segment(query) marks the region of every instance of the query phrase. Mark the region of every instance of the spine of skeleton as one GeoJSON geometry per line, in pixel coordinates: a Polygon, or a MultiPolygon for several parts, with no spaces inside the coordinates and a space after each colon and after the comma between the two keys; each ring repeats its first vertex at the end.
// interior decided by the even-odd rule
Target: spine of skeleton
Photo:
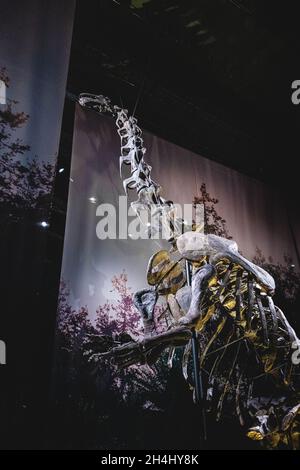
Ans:
{"type": "Polygon", "coordinates": [[[139,215],[142,211],[146,211],[151,214],[152,220],[156,220],[156,224],[151,224],[149,231],[149,237],[155,237],[161,230],[163,226],[168,230],[168,240],[172,243],[182,232],[182,219],[175,217],[175,208],[173,202],[165,200],[160,194],[161,188],[151,177],[151,166],[147,164],[144,158],[146,150],[143,144],[142,133],[140,128],[137,124],[137,119],[132,116],[128,116],[128,111],[112,104],[108,97],[84,93],[79,95],[79,104],[83,107],[92,109],[101,114],[108,114],[114,117],[116,121],[117,131],[120,137],[121,149],[119,160],[121,178],[123,165],[130,166],[130,176],[123,180],[123,187],[126,194],[129,188],[136,190],[138,196],[137,200],[131,203],[133,210],[139,215]]]}

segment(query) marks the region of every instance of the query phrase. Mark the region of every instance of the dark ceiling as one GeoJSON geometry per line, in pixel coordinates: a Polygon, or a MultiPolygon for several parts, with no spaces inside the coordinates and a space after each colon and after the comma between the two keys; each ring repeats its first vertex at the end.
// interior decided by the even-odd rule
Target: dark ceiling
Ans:
{"type": "Polygon", "coordinates": [[[142,126],[160,136],[247,174],[274,184],[284,181],[294,181],[294,172],[290,171],[297,156],[297,139],[300,111],[291,101],[291,82],[300,78],[299,62],[300,50],[297,16],[293,1],[279,2],[256,0],[98,0],[97,2],[78,0],[74,29],[68,85],[68,91],[76,95],[83,91],[109,95],[115,102],[123,105],[136,114],[142,126]]]}

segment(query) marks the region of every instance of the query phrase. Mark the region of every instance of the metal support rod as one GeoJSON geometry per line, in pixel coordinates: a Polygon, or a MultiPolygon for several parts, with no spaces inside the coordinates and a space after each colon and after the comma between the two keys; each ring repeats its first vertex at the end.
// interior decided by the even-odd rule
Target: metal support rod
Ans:
{"type": "Polygon", "coordinates": [[[203,398],[203,389],[202,385],[201,374],[199,364],[199,347],[198,342],[197,333],[194,328],[192,331],[192,345],[193,361],[194,371],[195,393],[195,402],[200,405],[203,398]]]}
{"type": "MultiPolygon", "coordinates": [[[[202,418],[201,429],[201,437],[204,441],[207,439],[206,426],[206,419],[204,403],[204,394],[203,387],[202,376],[199,364],[199,345],[197,333],[193,327],[192,332],[192,343],[193,365],[194,371],[195,393],[195,402],[200,408],[202,418]]],[[[187,285],[191,287],[192,279],[190,267],[190,262],[186,259],[186,273],[187,285]]]]}

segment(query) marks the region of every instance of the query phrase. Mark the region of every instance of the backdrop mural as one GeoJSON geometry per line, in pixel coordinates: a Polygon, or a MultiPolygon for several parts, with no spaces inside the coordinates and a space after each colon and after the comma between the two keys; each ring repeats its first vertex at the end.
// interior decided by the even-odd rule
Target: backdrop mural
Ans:
{"type": "MultiPolygon", "coordinates": [[[[78,107],[76,109],[68,208],[58,314],[55,386],[56,411],[65,415],[65,426],[58,439],[61,446],[89,448],[147,448],[197,448],[197,417],[188,396],[187,387],[176,367],[170,371],[164,356],[153,366],[133,366],[124,370],[119,370],[107,362],[92,364],[87,353],[90,338],[96,333],[107,334],[115,337],[129,333],[135,338],[142,334],[142,325],[132,300],[133,292],[146,286],[146,270],[148,259],[165,243],[157,240],[108,239],[99,241],[95,229],[99,219],[95,211],[100,203],[111,203],[117,206],[119,195],[124,193],[119,173],[119,139],[112,119],[78,107]]],[[[294,242],[280,192],[271,189],[256,181],[146,132],[143,139],[147,149],[146,160],[152,167],[153,176],[164,188],[163,196],[182,204],[196,202],[204,204],[206,232],[235,239],[244,255],[267,268],[276,278],[280,301],[286,306],[289,320],[296,326],[300,279],[294,242]]],[[[222,426],[209,423],[209,432],[214,432],[214,437],[220,433],[219,447],[234,446],[248,448],[252,445],[236,433],[228,415],[231,436],[224,437],[222,426]]],[[[158,329],[166,327],[160,321],[160,314],[164,307],[159,305],[155,314],[158,329]]]]}

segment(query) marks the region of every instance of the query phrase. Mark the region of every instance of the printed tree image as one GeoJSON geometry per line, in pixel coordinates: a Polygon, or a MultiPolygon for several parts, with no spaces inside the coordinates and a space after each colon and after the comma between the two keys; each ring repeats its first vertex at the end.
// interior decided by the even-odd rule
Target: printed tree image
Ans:
{"type": "Polygon", "coordinates": [[[70,293],[66,282],[62,280],[60,287],[58,303],[58,312],[57,320],[59,339],[63,348],[71,353],[78,350],[82,350],[82,346],[84,341],[88,335],[96,333],[96,329],[93,326],[89,317],[88,309],[85,307],[81,307],[77,310],[71,307],[68,300],[70,293]]]}
{"type": "MultiPolygon", "coordinates": [[[[2,156],[4,151],[7,157],[13,157],[19,155],[23,155],[30,147],[24,144],[17,138],[13,138],[15,130],[23,126],[27,122],[29,115],[22,112],[18,112],[15,108],[18,103],[12,99],[7,99],[6,104],[2,104],[0,110],[0,146],[1,154],[2,156]]],[[[10,81],[5,68],[0,68],[0,79],[4,84],[9,89],[10,81]]]]}
{"type": "Polygon", "coordinates": [[[291,257],[286,255],[284,257],[284,264],[274,262],[273,258],[271,257],[266,258],[263,254],[261,250],[257,247],[255,257],[253,258],[253,262],[262,267],[270,273],[274,277],[276,285],[275,298],[276,303],[288,314],[288,318],[295,327],[299,329],[300,327],[299,315],[300,303],[300,273],[296,270],[291,257]]]}
{"type": "Polygon", "coordinates": [[[200,195],[195,196],[193,201],[194,205],[198,204],[202,204],[204,207],[204,229],[206,234],[214,234],[228,239],[232,239],[226,226],[226,220],[218,214],[215,205],[219,203],[218,199],[211,197],[206,188],[206,184],[202,182],[200,189],[200,195]]]}
{"type": "Polygon", "coordinates": [[[101,335],[116,338],[129,332],[136,337],[142,334],[142,327],[138,313],[133,304],[133,295],[128,283],[127,273],[123,271],[119,274],[112,277],[111,286],[114,300],[108,300],[93,312],[89,312],[86,306],[73,308],[70,303],[70,290],[66,281],[61,282],[59,296],[56,341],[55,380],[55,396],[52,415],[54,422],[57,418],[65,427],[58,429],[63,447],[70,446],[78,439],[78,435],[73,433],[79,432],[80,443],[88,448],[104,449],[113,445],[117,448],[127,448],[126,439],[136,443],[139,438],[133,424],[133,431],[127,427],[128,420],[141,426],[153,415],[153,426],[160,419],[166,406],[168,384],[171,372],[167,365],[167,360],[162,358],[153,366],[142,365],[121,369],[113,364],[108,359],[94,360],[92,356],[98,348],[97,338],[101,335]]]}
{"type": "Polygon", "coordinates": [[[124,270],[119,275],[112,278],[112,290],[117,296],[116,302],[112,302],[108,301],[96,311],[96,329],[102,334],[106,334],[112,336],[116,334],[129,334],[133,337],[139,337],[142,332],[142,324],[140,315],[134,306],[133,301],[133,294],[130,287],[128,285],[128,276],[124,270]]]}
{"type": "MultiPolygon", "coordinates": [[[[68,301],[70,294],[67,282],[62,279],[59,292],[57,322],[59,335],[63,338],[64,347],[71,350],[78,338],[80,338],[81,344],[84,340],[88,340],[89,335],[102,335],[114,337],[118,335],[127,334],[135,338],[143,336],[143,327],[140,314],[134,306],[132,289],[128,285],[128,275],[124,269],[119,275],[113,276],[111,283],[112,287],[111,292],[115,294],[115,300],[108,300],[97,308],[92,321],[90,315],[86,306],[82,306],[78,309],[72,308],[68,301]]],[[[164,328],[163,321],[160,320],[162,312],[164,311],[164,306],[157,306],[155,310],[155,325],[160,331],[164,328]]]]}
{"type": "MultiPolygon", "coordinates": [[[[21,217],[21,211],[36,209],[45,209],[49,207],[54,173],[54,165],[50,163],[39,161],[38,157],[28,158],[27,154],[30,149],[30,145],[22,141],[18,136],[18,130],[25,126],[29,119],[29,115],[23,112],[18,110],[18,102],[8,98],[5,104],[0,104],[0,193],[1,211],[4,213],[18,210],[18,216],[21,217]]],[[[5,69],[0,67],[0,79],[9,90],[10,80],[5,69]]]]}
{"type": "MultiPolygon", "coordinates": [[[[70,293],[66,282],[62,280],[60,289],[58,307],[58,319],[57,344],[60,351],[68,357],[69,370],[66,374],[76,375],[85,368],[86,372],[93,370],[97,376],[103,376],[104,368],[108,389],[115,390],[120,400],[145,400],[144,394],[162,393],[168,374],[168,370],[163,375],[161,368],[167,369],[164,358],[154,366],[132,366],[122,371],[107,360],[94,358],[93,354],[99,350],[99,338],[104,336],[115,339],[125,334],[129,341],[133,338],[137,339],[143,335],[143,328],[140,316],[133,303],[133,295],[132,290],[128,285],[128,276],[124,270],[118,275],[114,275],[111,281],[112,291],[116,295],[114,300],[108,300],[102,305],[98,307],[92,320],[86,306],[75,309],[71,307],[68,300],[70,293]],[[132,395],[138,392],[143,392],[140,397],[132,395]]],[[[162,328],[158,319],[161,315],[163,307],[159,306],[155,310],[156,326],[162,328]]],[[[148,395],[147,407],[154,406],[148,395]]]]}

